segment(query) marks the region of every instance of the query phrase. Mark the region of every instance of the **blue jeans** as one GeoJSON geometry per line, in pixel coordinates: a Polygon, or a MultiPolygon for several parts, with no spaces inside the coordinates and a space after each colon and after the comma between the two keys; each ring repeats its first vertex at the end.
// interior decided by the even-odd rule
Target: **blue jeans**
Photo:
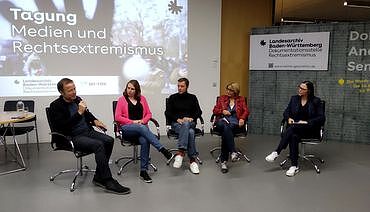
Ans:
{"type": "Polygon", "coordinates": [[[151,143],[159,152],[163,147],[163,146],[159,141],[155,135],[151,132],[147,125],[137,124],[127,124],[129,125],[125,125],[121,126],[122,133],[123,139],[127,140],[134,139],[138,139],[139,142],[141,146],[140,153],[141,164],[140,167],[141,171],[145,171],[148,170],[149,161],[150,145],[151,143]]]}
{"type": "Polygon", "coordinates": [[[182,124],[175,122],[171,123],[171,127],[175,132],[179,134],[178,143],[178,148],[181,149],[187,150],[188,157],[191,159],[196,157],[198,154],[195,144],[195,131],[194,131],[196,124],[193,122],[183,122],[182,124]]]}

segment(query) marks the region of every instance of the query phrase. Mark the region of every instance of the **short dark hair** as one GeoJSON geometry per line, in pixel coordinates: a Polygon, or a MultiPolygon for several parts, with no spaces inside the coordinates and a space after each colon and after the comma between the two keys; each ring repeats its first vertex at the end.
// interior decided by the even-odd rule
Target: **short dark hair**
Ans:
{"type": "Polygon", "coordinates": [[[57,84],[57,88],[60,93],[62,93],[64,90],[64,85],[71,83],[73,83],[73,80],[72,80],[68,78],[64,78],[60,80],[57,84]]]}
{"type": "Polygon", "coordinates": [[[139,101],[140,99],[141,94],[141,90],[140,85],[138,81],[133,79],[134,80],[130,80],[126,85],[125,89],[123,93],[123,95],[127,97],[128,96],[127,91],[128,84],[132,84],[133,85],[135,89],[135,93],[134,98],[139,101]]]}
{"type": "Polygon", "coordinates": [[[189,86],[189,80],[186,78],[181,78],[177,80],[179,81],[177,82],[185,82],[187,89],[189,86]]]}

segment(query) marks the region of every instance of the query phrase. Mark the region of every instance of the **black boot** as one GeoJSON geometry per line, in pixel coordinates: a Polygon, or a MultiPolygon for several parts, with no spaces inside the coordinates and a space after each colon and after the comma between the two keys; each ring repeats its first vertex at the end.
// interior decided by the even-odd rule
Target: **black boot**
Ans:
{"type": "Polygon", "coordinates": [[[120,185],[115,179],[111,178],[109,178],[105,183],[105,190],[108,192],[118,194],[127,194],[131,193],[131,192],[130,188],[120,185]]]}
{"type": "Polygon", "coordinates": [[[167,160],[170,160],[173,156],[173,154],[167,150],[167,149],[163,147],[163,148],[160,149],[160,152],[165,156],[167,160]]]}
{"type": "Polygon", "coordinates": [[[147,171],[140,171],[140,176],[144,182],[148,183],[152,183],[152,180],[148,174],[147,171]]]}

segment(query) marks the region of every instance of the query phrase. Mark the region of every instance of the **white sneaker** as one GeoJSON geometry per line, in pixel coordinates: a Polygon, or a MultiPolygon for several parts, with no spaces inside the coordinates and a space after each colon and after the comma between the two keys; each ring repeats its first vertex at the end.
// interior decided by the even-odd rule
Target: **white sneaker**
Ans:
{"type": "Polygon", "coordinates": [[[199,174],[199,168],[197,163],[196,162],[192,162],[190,165],[190,167],[189,167],[191,172],[194,174],[199,174]]]}
{"type": "Polygon", "coordinates": [[[238,161],[239,160],[239,156],[237,152],[232,152],[231,155],[231,161],[234,162],[238,161]]]}
{"type": "Polygon", "coordinates": [[[173,167],[176,168],[180,168],[182,166],[183,156],[179,154],[177,154],[174,159],[173,167]]]}
{"type": "Polygon", "coordinates": [[[275,151],[274,151],[271,153],[267,156],[266,156],[265,160],[268,162],[274,162],[274,160],[280,155],[275,151]]]}
{"type": "Polygon", "coordinates": [[[286,175],[290,177],[294,176],[295,174],[299,172],[299,168],[295,166],[291,166],[286,172],[286,175]]]}
{"type": "Polygon", "coordinates": [[[221,172],[223,173],[227,173],[228,172],[228,168],[226,162],[227,161],[221,163],[221,172]]]}

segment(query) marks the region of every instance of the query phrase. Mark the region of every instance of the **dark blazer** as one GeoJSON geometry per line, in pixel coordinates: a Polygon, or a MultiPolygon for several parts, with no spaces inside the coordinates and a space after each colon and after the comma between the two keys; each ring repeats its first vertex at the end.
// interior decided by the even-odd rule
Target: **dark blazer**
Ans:
{"type": "MultiPolygon", "coordinates": [[[[51,124],[52,124],[54,129],[58,132],[63,134],[67,136],[71,136],[72,128],[74,126],[80,121],[83,116],[85,116],[85,121],[86,121],[88,125],[91,129],[94,124],[94,120],[97,120],[93,114],[88,111],[86,111],[82,116],[78,113],[71,115],[67,105],[71,103],[69,103],[64,100],[62,96],[59,97],[59,98],[53,101],[50,105],[51,124]]],[[[76,103],[78,102],[74,103],[72,104],[78,104],[76,103]]]]}
{"type": "MultiPolygon", "coordinates": [[[[309,126],[314,128],[318,128],[319,129],[325,122],[326,117],[325,119],[324,109],[322,104],[320,98],[316,97],[313,97],[312,99],[307,102],[308,106],[308,109],[309,117],[307,121],[309,126]]],[[[295,119],[299,110],[299,106],[301,103],[301,97],[298,95],[294,95],[296,96],[292,96],[288,105],[283,114],[285,120],[288,120],[288,118],[292,118],[296,121],[295,119]]]]}

